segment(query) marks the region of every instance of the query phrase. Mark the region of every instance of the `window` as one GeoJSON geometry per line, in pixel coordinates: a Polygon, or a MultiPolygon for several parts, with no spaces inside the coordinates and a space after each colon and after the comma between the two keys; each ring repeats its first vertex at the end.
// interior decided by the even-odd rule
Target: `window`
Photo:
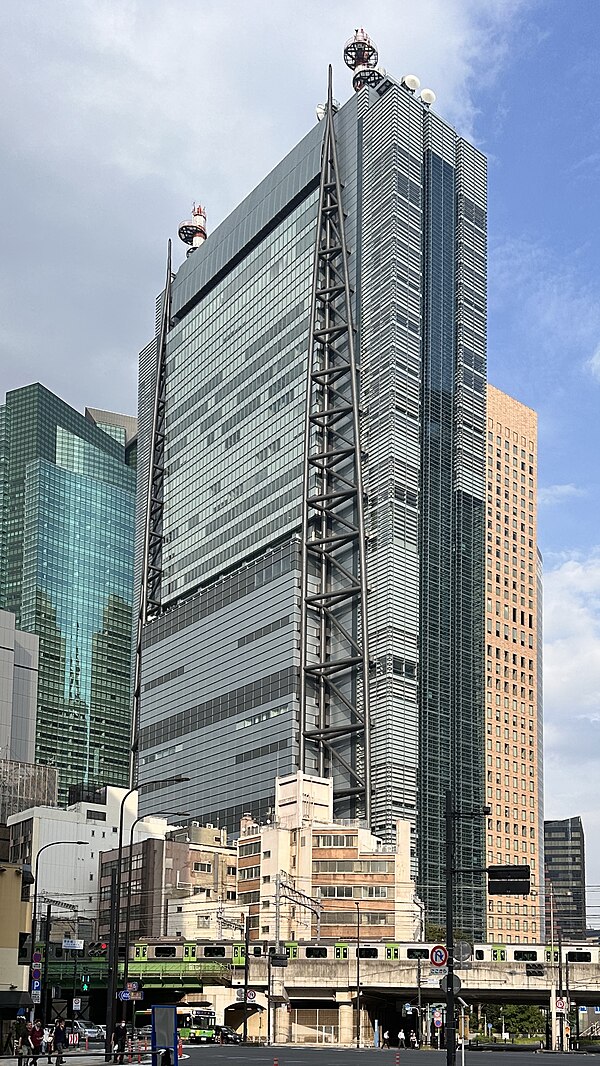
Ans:
{"type": "Polygon", "coordinates": [[[194,872],[212,873],[212,864],[207,862],[194,862],[193,866],[194,872]]]}
{"type": "Polygon", "coordinates": [[[106,811],[99,811],[88,809],[86,812],[86,816],[87,820],[106,821],[106,811]]]}

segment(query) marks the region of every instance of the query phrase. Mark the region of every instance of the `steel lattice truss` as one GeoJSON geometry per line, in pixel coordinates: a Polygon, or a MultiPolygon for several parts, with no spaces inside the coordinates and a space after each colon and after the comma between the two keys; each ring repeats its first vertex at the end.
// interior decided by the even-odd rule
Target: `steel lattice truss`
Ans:
{"type": "Polygon", "coordinates": [[[152,426],[149,453],[149,462],[141,579],[134,670],[132,729],[132,753],[130,781],[132,787],[137,784],[138,755],[138,739],[140,719],[142,649],[144,625],[160,614],[161,600],[163,524],[166,382],[166,345],[171,316],[171,289],[173,276],[171,266],[171,240],[168,244],[166,280],[162,301],[160,327],[156,341],[156,371],[152,426]]]}
{"type": "Polygon", "coordinates": [[[321,172],[311,310],[305,435],[300,703],[302,720],[302,770],[333,777],[336,802],[346,798],[348,811],[370,820],[369,683],[366,570],[357,373],[344,217],[336,145],[330,67],[321,162],[321,172]]]}

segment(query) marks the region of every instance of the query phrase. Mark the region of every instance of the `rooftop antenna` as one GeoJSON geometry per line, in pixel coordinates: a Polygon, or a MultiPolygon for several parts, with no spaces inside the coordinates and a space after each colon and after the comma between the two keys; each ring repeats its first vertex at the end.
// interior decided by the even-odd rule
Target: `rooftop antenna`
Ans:
{"type": "Polygon", "coordinates": [[[344,48],[344,61],[349,68],[354,71],[352,82],[354,90],[357,92],[366,85],[373,87],[377,85],[385,73],[377,67],[378,59],[378,51],[375,44],[363,28],[355,29],[354,37],[347,41],[344,48]]]}
{"type": "Polygon", "coordinates": [[[185,243],[190,246],[186,254],[188,258],[207,239],[206,216],[206,211],[203,206],[193,203],[191,220],[185,221],[180,224],[178,231],[179,238],[185,243]]]}

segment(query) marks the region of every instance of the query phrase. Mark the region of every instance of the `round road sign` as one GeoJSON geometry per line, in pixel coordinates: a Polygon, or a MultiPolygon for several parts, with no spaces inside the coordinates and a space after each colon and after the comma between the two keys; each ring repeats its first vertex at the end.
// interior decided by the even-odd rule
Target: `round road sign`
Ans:
{"type": "Polygon", "coordinates": [[[434,1026],[439,1029],[442,1025],[442,1019],[440,1018],[434,1018],[434,1026]]]}
{"type": "Polygon", "coordinates": [[[562,998],[557,998],[556,1001],[556,1009],[559,1010],[564,1010],[565,1006],[565,1000],[562,998]]]}
{"type": "Polygon", "coordinates": [[[247,994],[247,998],[250,1003],[256,999],[256,991],[252,989],[248,989],[247,994]]]}
{"type": "Polygon", "coordinates": [[[440,968],[446,966],[448,959],[448,953],[447,948],[443,945],[437,945],[432,948],[430,954],[430,961],[432,966],[440,968]]]}

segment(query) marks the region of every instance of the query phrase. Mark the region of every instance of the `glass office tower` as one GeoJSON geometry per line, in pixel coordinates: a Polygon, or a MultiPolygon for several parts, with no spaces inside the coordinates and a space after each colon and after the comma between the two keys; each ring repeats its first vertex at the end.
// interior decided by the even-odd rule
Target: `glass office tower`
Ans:
{"type": "Polygon", "coordinates": [[[8,393],[3,413],[1,518],[2,566],[0,599],[4,608],[15,613],[20,629],[38,634],[40,644],[36,742],[36,762],[56,767],[59,773],[59,799],[65,802],[70,785],[84,782],[126,785],[129,768],[135,471],[131,466],[133,421],[103,412],[88,412],[85,418],[38,383],[8,393]],[[104,429],[94,422],[94,416],[104,418],[104,429]]]}
{"type": "MultiPolygon", "coordinates": [[[[451,786],[457,809],[473,811],[484,804],[483,688],[486,316],[486,176],[484,159],[407,86],[386,75],[375,88],[363,87],[334,115],[357,355],[367,557],[370,682],[370,764],[373,831],[391,841],[396,818],[408,818],[413,826],[414,860],[432,921],[442,918],[443,792],[451,786]]],[[[140,779],[181,772],[194,780],[159,790],[161,805],[193,812],[234,829],[242,812],[266,819],[273,804],[275,773],[292,773],[300,759],[301,523],[303,502],[304,424],[311,302],[321,164],[322,127],[318,124],[178,269],[172,288],[172,314],[166,349],[166,417],[161,616],[145,628],[140,758],[140,779]]],[[[484,921],[480,878],[464,876],[457,891],[457,925],[482,936],[484,921]]],[[[462,821],[457,836],[457,867],[483,866],[483,818],[462,821]]],[[[140,397],[150,397],[154,358],[147,347],[140,362],[140,397]]],[[[337,804],[341,816],[361,813],[347,801],[337,804]]],[[[141,462],[148,449],[148,434],[140,438],[141,462]]]]}

